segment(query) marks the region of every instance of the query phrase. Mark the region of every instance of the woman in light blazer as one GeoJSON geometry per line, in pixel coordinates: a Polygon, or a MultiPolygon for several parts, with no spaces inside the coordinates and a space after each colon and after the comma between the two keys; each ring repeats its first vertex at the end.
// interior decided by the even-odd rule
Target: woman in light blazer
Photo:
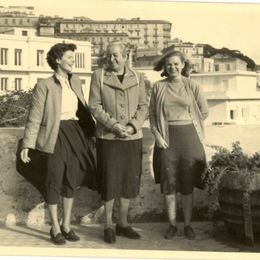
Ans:
{"type": "Polygon", "coordinates": [[[172,51],[163,55],[153,69],[157,71],[162,71],[161,76],[166,78],[156,82],[153,88],[150,101],[149,114],[151,128],[156,140],[154,151],[154,159],[153,163],[156,180],[161,184],[161,190],[165,197],[166,206],[170,225],[164,236],[167,240],[172,238],[177,234],[176,219],[176,193],[180,191],[182,204],[184,220],[184,234],[187,239],[195,239],[195,234],[191,226],[191,221],[193,205],[193,188],[197,187],[201,188],[201,175],[205,168],[206,164],[203,144],[204,133],[203,122],[208,115],[208,106],[201,87],[194,81],[182,75],[187,75],[187,63],[183,54],[178,51],[172,51]]]}
{"type": "Polygon", "coordinates": [[[107,66],[103,69],[99,69],[93,73],[91,81],[89,103],[91,111],[97,122],[96,128],[97,146],[97,164],[99,184],[98,187],[105,205],[105,212],[106,220],[104,232],[104,240],[108,243],[116,243],[116,235],[122,235],[131,239],[139,239],[140,235],[128,224],[128,211],[130,199],[134,198],[139,194],[142,160],[142,125],[147,116],[148,107],[146,98],[144,81],[143,76],[126,65],[127,55],[126,46],[120,42],[113,42],[108,45],[106,56],[107,66]],[[120,200],[120,218],[114,230],[112,219],[113,206],[115,198],[120,200]]]}
{"type": "Polygon", "coordinates": [[[49,65],[54,71],[54,75],[39,82],[33,90],[32,101],[27,123],[25,129],[20,156],[22,162],[29,165],[35,163],[33,158],[41,158],[37,163],[36,168],[44,174],[42,186],[42,194],[48,206],[52,226],[50,232],[51,241],[58,245],[66,243],[66,240],[72,241],[76,241],[80,239],[71,228],[70,224],[74,194],[77,187],[81,185],[87,178],[87,185],[92,189],[91,182],[96,169],[95,162],[95,156],[92,151],[91,147],[92,143],[91,138],[94,134],[95,128],[95,123],[88,108],[84,98],[80,79],[71,73],[74,62],[74,52],[76,48],[75,44],[59,43],[51,47],[47,55],[47,61],[49,65]],[[61,226],[58,219],[57,206],[61,195],[63,198],[63,217],[61,226]]]}

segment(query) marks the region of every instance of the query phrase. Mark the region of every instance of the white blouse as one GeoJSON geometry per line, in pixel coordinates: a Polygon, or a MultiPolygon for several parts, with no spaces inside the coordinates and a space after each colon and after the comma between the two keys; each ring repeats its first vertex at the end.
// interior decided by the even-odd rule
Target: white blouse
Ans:
{"type": "Polygon", "coordinates": [[[61,119],[59,120],[67,120],[74,119],[78,119],[76,115],[77,110],[78,106],[78,100],[76,95],[73,90],[72,90],[69,82],[68,79],[56,73],[56,76],[60,82],[62,89],[62,93],[61,112],[61,119]]]}

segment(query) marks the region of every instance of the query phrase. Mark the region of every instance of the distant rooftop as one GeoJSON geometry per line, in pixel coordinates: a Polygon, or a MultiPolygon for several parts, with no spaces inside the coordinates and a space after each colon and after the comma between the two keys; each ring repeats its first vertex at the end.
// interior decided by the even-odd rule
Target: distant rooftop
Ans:
{"type": "Polygon", "coordinates": [[[115,36],[119,37],[123,36],[127,37],[129,35],[126,33],[114,33],[108,32],[110,33],[100,32],[76,32],[78,33],[74,32],[63,32],[61,33],[57,33],[57,36],[75,36],[73,35],[78,36],[115,36]]]}
{"type": "Polygon", "coordinates": [[[163,24],[168,23],[166,24],[171,24],[171,22],[164,20],[146,20],[140,19],[139,17],[137,18],[128,19],[122,18],[118,18],[115,20],[91,20],[90,18],[86,18],[88,19],[82,21],[74,19],[65,19],[61,22],[68,23],[88,23],[124,23],[131,23],[136,24],[136,23],[140,24],[141,23],[145,24],[150,23],[161,23],[163,24]]]}

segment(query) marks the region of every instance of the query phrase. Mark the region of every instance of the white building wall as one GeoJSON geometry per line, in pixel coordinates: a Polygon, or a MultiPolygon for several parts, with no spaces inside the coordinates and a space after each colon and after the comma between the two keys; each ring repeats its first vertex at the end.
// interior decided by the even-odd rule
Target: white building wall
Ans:
{"type": "Polygon", "coordinates": [[[228,122],[234,122],[237,124],[260,124],[260,100],[230,100],[228,103],[227,109],[228,113],[228,122]],[[230,110],[233,110],[236,118],[232,119],[230,118],[230,110]]]}
{"type": "Polygon", "coordinates": [[[34,87],[37,82],[37,80],[51,76],[53,73],[52,69],[48,65],[46,59],[46,54],[53,45],[60,42],[75,43],[77,47],[75,54],[80,53],[81,66],[77,68],[75,63],[74,68],[74,73],[78,75],[84,83],[84,93],[88,96],[91,72],[91,44],[87,42],[55,38],[38,37],[34,36],[28,37],[12,35],[1,35],[0,40],[0,48],[7,48],[8,52],[7,65],[0,65],[0,78],[8,78],[8,87],[7,92],[0,87],[0,96],[14,90],[15,78],[22,78],[22,90],[27,90],[34,87]],[[15,49],[22,49],[21,60],[21,66],[15,66],[15,59],[14,57],[15,49]],[[37,66],[37,50],[44,50],[43,58],[43,62],[42,66],[37,66]]]}
{"type": "Polygon", "coordinates": [[[210,124],[217,122],[227,123],[242,124],[260,124],[260,91],[256,88],[257,80],[257,74],[254,72],[237,71],[232,73],[216,73],[192,74],[192,78],[200,84],[204,91],[209,103],[210,111],[210,115],[206,122],[210,124]]]}
{"type": "Polygon", "coordinates": [[[255,96],[256,97],[260,97],[260,91],[256,91],[257,89],[257,77],[255,73],[253,71],[251,76],[246,77],[242,75],[241,76],[237,76],[237,80],[236,84],[237,88],[237,94],[238,96],[249,97],[255,96]]]}
{"type": "Polygon", "coordinates": [[[133,69],[135,69],[141,73],[144,73],[147,79],[153,84],[154,82],[162,79],[161,75],[160,77],[161,72],[154,71],[151,67],[140,67],[136,68],[133,69]]]}
{"type": "Polygon", "coordinates": [[[226,114],[227,108],[227,103],[222,101],[223,100],[208,100],[209,111],[209,115],[207,119],[204,121],[205,125],[220,124],[222,124],[222,122],[226,122],[227,120],[227,112],[226,114]]]}

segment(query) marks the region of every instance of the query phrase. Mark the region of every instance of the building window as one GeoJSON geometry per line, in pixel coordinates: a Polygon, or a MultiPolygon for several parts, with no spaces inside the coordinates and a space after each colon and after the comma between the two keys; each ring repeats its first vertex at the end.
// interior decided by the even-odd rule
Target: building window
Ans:
{"type": "Polygon", "coordinates": [[[1,86],[0,87],[1,91],[7,91],[8,89],[8,78],[1,78],[1,86]]]}
{"type": "Polygon", "coordinates": [[[8,49],[6,48],[1,48],[0,55],[0,65],[7,65],[8,63],[8,49]]]}
{"type": "Polygon", "coordinates": [[[15,78],[15,91],[19,91],[22,90],[22,78],[15,78]]]}
{"type": "Polygon", "coordinates": [[[75,56],[75,68],[85,68],[85,54],[83,53],[76,53],[75,56]]]}
{"type": "Polygon", "coordinates": [[[226,64],[226,71],[230,71],[230,64],[226,64]]]}
{"type": "Polygon", "coordinates": [[[228,91],[228,80],[223,80],[222,83],[223,83],[223,87],[224,91],[228,91]]]}
{"type": "Polygon", "coordinates": [[[219,71],[219,64],[215,64],[214,67],[215,65],[215,71],[219,71]]]}
{"type": "Polygon", "coordinates": [[[21,61],[22,53],[22,49],[15,49],[15,51],[14,58],[15,58],[14,62],[15,66],[21,66],[21,61]]]}
{"type": "Polygon", "coordinates": [[[20,19],[19,24],[22,25],[23,25],[23,21],[24,20],[20,19]]]}
{"type": "Polygon", "coordinates": [[[37,64],[36,62],[37,66],[43,66],[44,64],[44,50],[37,50],[37,64]]]}
{"type": "Polygon", "coordinates": [[[241,110],[242,118],[246,118],[244,119],[248,118],[248,108],[242,108],[241,110]]]}
{"type": "Polygon", "coordinates": [[[28,35],[28,31],[22,30],[22,36],[27,36],[28,35]]]}
{"type": "Polygon", "coordinates": [[[234,110],[230,110],[230,118],[231,120],[235,120],[236,118],[236,111],[234,110]]]}
{"type": "Polygon", "coordinates": [[[12,19],[12,23],[15,24],[16,23],[16,19],[12,19]]]}
{"type": "Polygon", "coordinates": [[[5,19],[5,24],[8,25],[8,19],[5,19]]]}

